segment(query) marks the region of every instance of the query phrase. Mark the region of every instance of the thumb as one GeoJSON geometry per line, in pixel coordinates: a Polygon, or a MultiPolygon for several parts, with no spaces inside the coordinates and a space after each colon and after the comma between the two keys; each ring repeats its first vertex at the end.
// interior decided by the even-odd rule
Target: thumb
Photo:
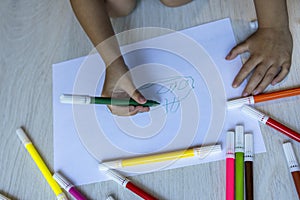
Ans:
{"type": "Polygon", "coordinates": [[[147,100],[146,99],[137,89],[135,90],[134,91],[131,96],[131,98],[135,100],[137,102],[141,104],[147,103],[146,102],[147,100]]]}
{"type": "Polygon", "coordinates": [[[146,99],[135,87],[133,84],[129,84],[132,86],[125,88],[124,89],[132,99],[133,99],[137,102],[141,104],[147,103],[146,102],[147,100],[146,99]]]}

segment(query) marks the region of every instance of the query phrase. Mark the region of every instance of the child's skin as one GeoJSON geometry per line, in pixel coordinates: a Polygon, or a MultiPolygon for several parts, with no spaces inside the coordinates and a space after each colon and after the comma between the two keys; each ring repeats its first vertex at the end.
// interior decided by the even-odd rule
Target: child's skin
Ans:
{"type": "MultiPolygon", "coordinates": [[[[233,48],[230,53],[226,56],[226,60],[232,60],[238,55],[245,52],[249,52],[250,56],[237,75],[234,80],[232,86],[237,87],[241,84],[250,73],[253,72],[246,87],[241,95],[246,96],[263,92],[269,84],[274,85],[284,79],[288,73],[291,65],[292,45],[293,47],[292,38],[289,28],[286,0],[254,0],[258,19],[259,27],[257,31],[242,43],[233,48]]],[[[109,97],[130,97],[142,104],[147,101],[135,87],[130,76],[128,69],[120,53],[118,43],[116,39],[111,39],[103,45],[98,44],[115,35],[109,17],[119,17],[128,15],[134,9],[136,4],[136,0],[70,0],[74,11],[80,23],[92,42],[96,47],[106,65],[106,71],[105,82],[103,87],[102,96],[109,97]]],[[[109,106],[112,113],[118,115],[133,115],[139,112],[145,112],[149,111],[149,107],[135,106],[123,107],[109,106]]],[[[189,2],[192,0],[160,0],[165,5],[171,7],[179,6],[189,2]]]]}

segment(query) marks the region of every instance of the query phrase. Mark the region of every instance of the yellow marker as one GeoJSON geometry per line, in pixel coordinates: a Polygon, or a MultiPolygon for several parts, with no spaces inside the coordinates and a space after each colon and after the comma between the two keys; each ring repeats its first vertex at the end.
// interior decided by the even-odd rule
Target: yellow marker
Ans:
{"type": "Polygon", "coordinates": [[[185,158],[194,157],[204,157],[209,153],[217,152],[221,152],[221,145],[214,145],[210,146],[205,146],[183,150],[158,154],[151,155],[134,158],[125,159],[121,160],[117,160],[105,162],[101,163],[105,166],[111,169],[116,169],[121,168],[138,165],[160,162],[185,158]]]}
{"type": "Polygon", "coordinates": [[[67,200],[67,198],[56,181],[55,181],[46,165],[33,145],[22,128],[18,128],[16,132],[23,144],[40,170],[55,194],[58,200],[67,200]]]}

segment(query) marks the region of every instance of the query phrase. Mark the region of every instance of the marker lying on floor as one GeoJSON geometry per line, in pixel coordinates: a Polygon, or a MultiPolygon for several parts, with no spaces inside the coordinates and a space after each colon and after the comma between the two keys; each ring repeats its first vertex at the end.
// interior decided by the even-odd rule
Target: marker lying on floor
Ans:
{"type": "Polygon", "coordinates": [[[253,134],[248,133],[246,134],[245,135],[245,152],[244,156],[245,166],[244,164],[245,170],[245,188],[246,192],[245,194],[246,200],[252,200],[254,199],[253,192],[253,155],[254,153],[253,134]]]}
{"type": "Polygon", "coordinates": [[[279,122],[266,115],[259,111],[247,105],[245,105],[242,107],[242,111],[250,117],[257,120],[262,123],[267,125],[275,129],[284,134],[292,139],[298,141],[296,142],[300,142],[300,134],[287,127],[279,122]]]}
{"type": "Polygon", "coordinates": [[[240,125],[237,125],[235,129],[235,200],[244,200],[244,127],[240,125]]]}
{"type": "Polygon", "coordinates": [[[99,164],[99,169],[103,170],[104,169],[105,174],[113,180],[125,188],[126,188],[140,197],[146,200],[158,200],[158,199],[149,194],[137,186],[132,183],[129,179],[123,176],[114,170],[110,169],[105,166],[101,164],[99,164]]]}
{"type": "Polygon", "coordinates": [[[158,105],[161,104],[157,102],[152,100],[146,100],[148,101],[144,104],[140,104],[134,100],[130,98],[124,99],[120,99],[105,97],[94,97],[82,95],[74,95],[64,94],[60,96],[60,101],[61,103],[76,104],[103,104],[107,105],[124,106],[134,106],[153,107],[158,105]]]}
{"type": "Polygon", "coordinates": [[[235,148],[234,150],[235,142],[235,133],[232,131],[228,131],[226,137],[226,200],[234,200],[235,198],[235,148]]]}
{"type": "Polygon", "coordinates": [[[37,151],[28,137],[22,128],[20,128],[16,130],[16,132],[19,138],[23,144],[34,161],[46,180],[52,189],[56,196],[58,200],[67,200],[67,198],[65,195],[62,191],[60,187],[57,183],[53,178],[49,170],[37,151]]]}
{"type": "Polygon", "coordinates": [[[86,200],[86,198],[73,186],[75,185],[73,185],[63,177],[60,173],[56,172],[53,176],[53,177],[61,187],[69,193],[77,200],[86,200]]]}
{"type": "Polygon", "coordinates": [[[300,198],[300,167],[298,162],[297,161],[294,151],[290,142],[288,142],[283,144],[283,147],[286,159],[288,166],[293,178],[296,190],[298,194],[299,200],[300,198]]]}
{"type": "Polygon", "coordinates": [[[113,169],[123,168],[126,167],[139,165],[153,163],[166,161],[186,158],[193,157],[203,157],[207,155],[209,153],[221,152],[221,145],[217,144],[219,145],[204,146],[193,148],[182,150],[164,153],[155,154],[153,155],[149,155],[138,157],[125,159],[121,160],[117,160],[105,162],[102,162],[103,166],[113,169]]]}
{"type": "Polygon", "coordinates": [[[289,89],[280,91],[262,94],[241,98],[230,100],[227,103],[227,107],[228,109],[232,109],[240,107],[244,105],[245,104],[253,104],[257,103],[262,102],[273,100],[281,98],[289,97],[293,96],[300,95],[300,88],[292,88],[294,89],[289,89]]]}

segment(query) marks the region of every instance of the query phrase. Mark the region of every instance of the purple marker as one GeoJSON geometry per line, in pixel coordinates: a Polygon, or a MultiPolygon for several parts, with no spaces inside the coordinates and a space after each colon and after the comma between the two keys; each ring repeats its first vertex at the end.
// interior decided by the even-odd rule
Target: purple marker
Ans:
{"type": "Polygon", "coordinates": [[[69,193],[77,200],[88,200],[73,186],[75,185],[73,185],[63,177],[62,176],[62,175],[57,172],[53,175],[53,177],[61,187],[69,193]]]}

